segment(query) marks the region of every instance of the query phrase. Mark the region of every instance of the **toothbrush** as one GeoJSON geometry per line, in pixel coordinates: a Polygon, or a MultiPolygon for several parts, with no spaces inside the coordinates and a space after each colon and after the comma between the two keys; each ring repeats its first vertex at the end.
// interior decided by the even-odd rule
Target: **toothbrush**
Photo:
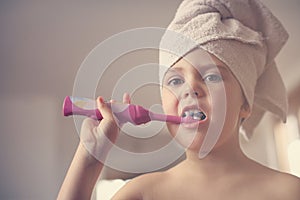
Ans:
{"type": "MultiPolygon", "coordinates": [[[[188,123],[199,122],[199,120],[196,120],[191,117],[187,117],[183,118],[182,117],[162,114],[155,113],[148,110],[139,105],[116,103],[112,104],[107,102],[107,105],[111,108],[113,113],[120,123],[125,123],[129,122],[135,125],[140,125],[152,121],[157,121],[170,122],[178,124],[183,123],[188,123]]],[[[68,96],[64,98],[63,107],[63,116],[77,115],[81,115],[86,116],[92,118],[96,120],[102,120],[103,118],[100,112],[96,107],[96,101],[86,98],[68,96]]],[[[206,117],[205,119],[200,121],[205,121],[206,117]]]]}

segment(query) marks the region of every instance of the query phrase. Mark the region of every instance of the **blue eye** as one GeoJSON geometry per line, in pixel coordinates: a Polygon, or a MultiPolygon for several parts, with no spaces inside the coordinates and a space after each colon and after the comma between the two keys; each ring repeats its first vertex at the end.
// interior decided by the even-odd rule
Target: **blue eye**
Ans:
{"type": "Polygon", "coordinates": [[[221,76],[222,75],[215,74],[211,74],[204,77],[204,79],[205,82],[210,82],[215,83],[219,82],[223,80],[221,76]]]}
{"type": "Polygon", "coordinates": [[[167,84],[170,86],[176,86],[184,83],[184,81],[182,79],[178,78],[174,78],[170,80],[169,80],[167,84]]]}

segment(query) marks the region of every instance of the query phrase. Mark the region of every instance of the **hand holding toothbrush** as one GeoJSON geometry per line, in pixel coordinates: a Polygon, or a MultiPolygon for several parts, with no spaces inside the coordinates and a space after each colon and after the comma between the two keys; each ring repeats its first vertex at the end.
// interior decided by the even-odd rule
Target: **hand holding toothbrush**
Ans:
{"type": "MultiPolygon", "coordinates": [[[[98,160],[104,161],[109,151],[115,142],[118,136],[120,129],[119,127],[121,124],[115,120],[111,109],[108,105],[103,99],[102,97],[98,97],[96,101],[97,104],[97,108],[101,114],[103,119],[100,121],[90,118],[86,118],[83,122],[80,133],[80,138],[81,142],[88,151],[93,156],[98,160]]],[[[130,104],[130,97],[126,92],[123,96],[123,104],[130,104]]],[[[115,100],[110,100],[110,106],[117,102],[113,101],[115,100]]]]}

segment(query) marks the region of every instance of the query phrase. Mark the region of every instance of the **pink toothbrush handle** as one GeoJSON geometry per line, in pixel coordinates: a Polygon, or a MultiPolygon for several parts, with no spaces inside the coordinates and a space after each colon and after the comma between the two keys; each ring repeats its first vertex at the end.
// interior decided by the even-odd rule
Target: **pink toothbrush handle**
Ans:
{"type": "Polygon", "coordinates": [[[71,99],[68,95],[64,100],[63,105],[63,110],[62,108],[63,114],[63,116],[77,115],[81,115],[89,117],[96,120],[102,120],[103,118],[101,114],[98,109],[91,110],[83,109],[79,107],[78,107],[72,103],[71,99]]]}
{"type": "MultiPolygon", "coordinates": [[[[114,112],[115,117],[118,119],[119,123],[124,123],[129,122],[133,124],[138,125],[151,121],[149,114],[149,111],[140,106],[129,104],[128,105],[126,109],[125,109],[120,112],[114,112]]],[[[77,115],[81,115],[89,117],[96,120],[102,120],[103,118],[101,114],[98,109],[94,109],[90,110],[86,109],[83,109],[73,104],[70,97],[68,96],[67,96],[64,101],[63,106],[63,114],[64,116],[77,115]]],[[[110,103],[108,105],[111,107],[110,103]]],[[[117,104],[113,106],[118,106],[117,104]]]]}

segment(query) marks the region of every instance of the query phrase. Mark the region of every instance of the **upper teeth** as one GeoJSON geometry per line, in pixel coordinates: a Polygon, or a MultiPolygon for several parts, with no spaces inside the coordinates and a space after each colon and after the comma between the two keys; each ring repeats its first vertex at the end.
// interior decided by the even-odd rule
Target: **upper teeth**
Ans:
{"type": "Polygon", "coordinates": [[[202,111],[196,110],[188,110],[190,111],[185,111],[182,115],[182,117],[186,117],[189,116],[196,120],[201,120],[205,119],[206,116],[205,115],[202,111]]]}

